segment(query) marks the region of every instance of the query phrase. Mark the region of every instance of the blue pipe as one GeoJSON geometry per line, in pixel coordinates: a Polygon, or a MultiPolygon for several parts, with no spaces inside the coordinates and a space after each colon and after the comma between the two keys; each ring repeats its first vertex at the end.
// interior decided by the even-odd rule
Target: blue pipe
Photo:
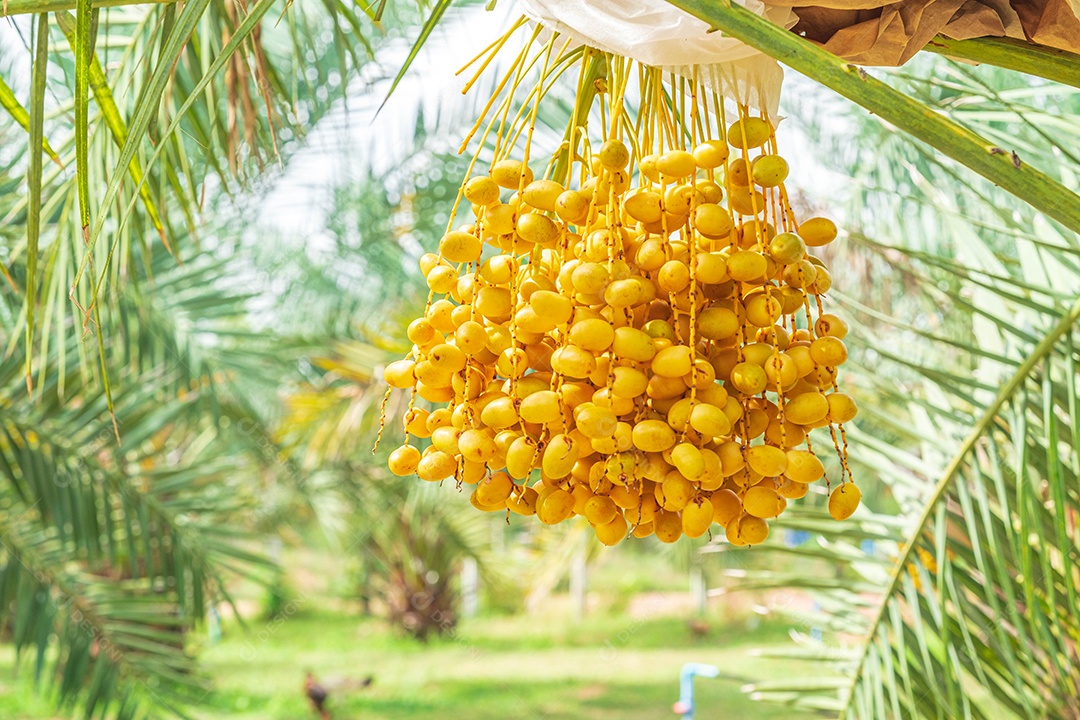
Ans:
{"type": "Polygon", "coordinates": [[[693,681],[696,676],[713,678],[719,676],[720,672],[716,666],[699,663],[686,663],[680,673],[680,696],[678,702],[673,706],[673,710],[682,715],[682,720],[693,720],[695,707],[694,698],[694,688],[693,681]]]}

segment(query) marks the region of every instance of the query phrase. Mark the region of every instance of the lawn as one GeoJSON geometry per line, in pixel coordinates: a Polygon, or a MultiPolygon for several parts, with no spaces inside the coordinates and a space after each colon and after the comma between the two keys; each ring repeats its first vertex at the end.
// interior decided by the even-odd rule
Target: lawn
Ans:
{"type": "MultiPolygon", "coordinates": [[[[490,614],[465,621],[451,633],[424,644],[408,638],[378,620],[361,617],[330,554],[297,549],[286,554],[291,598],[267,618],[259,618],[266,601],[265,590],[242,583],[236,587],[248,620],[245,627],[227,619],[220,640],[211,643],[203,634],[198,652],[208,691],[191,710],[194,720],[316,720],[301,687],[308,669],[328,688],[333,720],[533,720],[626,720],[675,719],[670,707],[677,698],[679,669],[690,660],[718,665],[722,677],[697,681],[698,720],[718,718],[801,720],[815,716],[751,700],[739,689],[747,681],[821,669],[797,662],[754,657],[752,649],[789,644],[786,625],[763,622],[745,606],[711,606],[706,630],[693,633],[685,617],[690,611],[681,575],[646,555],[640,562],[610,557],[596,564],[590,613],[583,622],[573,620],[566,594],[549,597],[540,616],[490,614]],[[369,675],[375,679],[369,687],[359,687],[369,675]]],[[[32,657],[26,657],[16,673],[13,650],[0,645],[0,720],[68,718],[32,691],[32,657]]]]}
{"type": "Polygon", "coordinates": [[[326,685],[344,688],[331,695],[335,718],[492,720],[510,718],[565,720],[573,718],[671,718],[670,705],[677,697],[680,666],[690,660],[717,664],[726,677],[698,682],[700,717],[797,718],[790,710],[752,702],[738,688],[748,679],[770,673],[770,661],[751,657],[748,650],[757,644],[782,642],[782,628],[763,626],[741,637],[729,631],[694,640],[685,622],[674,618],[636,620],[626,617],[574,623],[514,618],[477,619],[466,624],[456,636],[433,641],[426,646],[400,637],[375,622],[322,612],[310,615],[299,614],[276,626],[252,627],[256,638],[231,637],[206,651],[205,665],[216,684],[195,715],[200,718],[279,719],[305,717],[306,702],[300,690],[304,669],[311,669],[326,685]],[[375,676],[372,686],[364,689],[343,689],[369,675],[375,676]]]}
{"type": "MultiPolygon", "coordinates": [[[[750,648],[783,642],[783,627],[770,625],[748,628],[715,628],[702,638],[693,637],[683,619],[608,617],[577,623],[540,618],[478,618],[467,622],[454,637],[436,639],[426,645],[399,636],[377,621],[359,619],[351,613],[305,608],[301,603],[295,613],[265,622],[251,622],[247,632],[227,624],[222,641],[204,648],[203,665],[211,687],[193,711],[199,720],[295,720],[314,717],[300,688],[308,668],[330,689],[334,720],[398,720],[541,718],[546,720],[675,718],[669,708],[677,696],[679,668],[689,660],[719,665],[724,677],[698,681],[699,718],[800,718],[808,716],[749,700],[738,688],[748,679],[798,670],[798,666],[752,657],[750,648]],[[371,687],[359,688],[361,679],[374,676],[371,687]]],[[[33,695],[28,678],[29,664],[16,677],[9,648],[0,657],[0,718],[21,719],[63,717],[33,695]]]]}

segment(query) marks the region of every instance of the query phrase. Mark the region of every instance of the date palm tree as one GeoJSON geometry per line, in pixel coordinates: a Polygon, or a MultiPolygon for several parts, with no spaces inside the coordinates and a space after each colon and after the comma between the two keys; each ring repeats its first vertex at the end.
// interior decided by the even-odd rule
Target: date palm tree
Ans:
{"type": "MultiPolygon", "coordinates": [[[[227,264],[208,259],[204,209],[222,210],[290,150],[378,49],[380,22],[418,20],[417,48],[444,19],[450,0],[425,5],[325,3],[319,8],[274,1],[189,0],[182,3],[7,0],[1,14],[17,17],[0,49],[0,131],[5,152],[0,156],[2,405],[3,580],[0,613],[19,645],[36,648],[39,672],[53,682],[62,701],[94,713],[156,717],[181,706],[192,673],[181,635],[224,587],[220,573],[260,566],[230,531],[251,487],[219,462],[230,455],[250,462],[249,477],[280,469],[275,439],[227,381],[243,387],[259,341],[238,349],[192,330],[200,318],[224,319],[238,299],[214,286],[227,264]]],[[[873,161],[858,159],[888,191],[865,199],[878,218],[918,212],[926,230],[918,239],[869,223],[853,236],[863,266],[888,264],[898,276],[889,307],[853,298],[867,336],[864,383],[878,403],[857,438],[863,470],[888,481],[896,507],[840,531],[812,515],[792,520],[823,535],[813,556],[842,570],[836,581],[817,579],[832,625],[862,639],[843,673],[817,685],[841,690],[830,701],[793,689],[804,702],[832,703],[848,717],[1075,716],[1077,512],[1076,257],[1080,212],[1069,136],[1080,69],[1077,56],[1004,40],[942,41],[950,55],[1045,77],[1048,84],[997,85],[966,69],[887,84],[737,6],[700,0],[671,0],[721,31],[747,42],[880,117],[873,161]],[[917,354],[876,341],[882,327],[923,349],[917,354]],[[867,555],[856,543],[873,538],[893,556],[867,555]],[[955,242],[936,246],[915,243],[944,229],[955,242]],[[1045,106],[1038,95],[1049,91],[1063,98],[1058,106],[1045,106]]],[[[226,325],[217,335],[235,339],[239,327],[226,325]]]]}

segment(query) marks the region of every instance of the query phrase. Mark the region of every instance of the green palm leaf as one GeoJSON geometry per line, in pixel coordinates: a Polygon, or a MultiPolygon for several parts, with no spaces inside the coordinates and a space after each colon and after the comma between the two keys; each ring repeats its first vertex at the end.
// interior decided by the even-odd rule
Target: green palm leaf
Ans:
{"type": "MultiPolygon", "coordinates": [[[[191,257],[181,266],[160,246],[150,263],[153,291],[133,283],[101,306],[100,316],[106,325],[108,373],[121,380],[114,408],[123,443],[117,445],[103,385],[91,375],[58,371],[58,362],[77,363],[79,341],[65,334],[39,365],[34,402],[26,402],[22,381],[23,357],[17,352],[0,364],[0,555],[0,622],[10,623],[16,644],[41,682],[62,705],[105,717],[159,717],[176,715],[206,690],[187,648],[187,634],[218,601],[230,602],[228,581],[239,574],[261,582],[271,578],[270,564],[247,548],[256,536],[251,512],[259,503],[262,478],[285,470],[269,447],[267,423],[245,398],[252,388],[234,385],[235,376],[274,378],[273,362],[282,363],[281,345],[245,331],[247,295],[230,293],[217,286],[223,262],[191,257]]],[[[0,308],[11,293],[0,292],[0,308]]]]}
{"type": "MultiPolygon", "coordinates": [[[[169,710],[200,682],[184,649],[184,629],[201,620],[209,602],[224,595],[226,572],[254,573],[264,562],[241,548],[227,520],[241,510],[218,495],[243,468],[236,463],[224,464],[192,441],[190,418],[197,396],[174,402],[129,396],[119,398],[115,414],[127,437],[125,448],[115,448],[104,397],[79,390],[88,405],[76,412],[58,410],[47,386],[41,388],[44,406],[6,414],[0,430],[0,502],[4,507],[3,536],[4,616],[11,620],[17,647],[34,650],[38,678],[54,689],[61,704],[80,704],[88,714],[101,711],[117,717],[135,717],[135,707],[152,717],[169,710]],[[127,711],[121,708],[127,695],[141,697],[127,711]],[[39,588],[31,600],[19,593],[21,588],[39,588]]],[[[132,379],[153,387],[163,379],[149,375],[132,379]]]]}
{"type": "Polygon", "coordinates": [[[1071,190],[1027,164],[1013,151],[995,146],[965,127],[933,112],[915,99],[897,91],[853,65],[844,61],[810,42],[773,24],[741,6],[720,4],[698,0],[671,0],[673,4],[793,68],[844,96],[1000,186],[1075,232],[1080,232],[1080,198],[1071,190]]]}
{"type": "MultiPolygon", "coordinates": [[[[55,333],[71,325],[60,318],[75,315],[79,326],[96,333],[95,308],[105,289],[132,276],[121,268],[147,263],[155,237],[178,255],[177,237],[197,231],[204,215],[208,174],[217,174],[223,197],[233,199],[269,156],[288,157],[309,126],[330,108],[332,100],[322,92],[332,81],[344,86],[378,47],[362,34],[372,28],[363,9],[342,2],[333,11],[283,5],[287,22],[273,23],[267,17],[278,15],[271,0],[252,5],[243,16],[222,0],[192,5],[144,4],[136,8],[94,7],[89,15],[63,12],[75,4],[47,4],[46,11],[56,10],[70,50],[53,33],[47,82],[35,87],[30,98],[44,107],[43,137],[56,138],[57,156],[76,166],[76,173],[48,172],[32,183],[42,199],[39,247],[42,255],[29,288],[42,288],[38,318],[56,318],[49,326],[55,333]],[[86,18],[100,11],[107,14],[100,26],[110,34],[95,45],[86,18]],[[336,64],[337,49],[347,47],[350,60],[343,69],[336,64]],[[88,245],[81,230],[89,210],[94,212],[88,245]],[[45,293],[39,273],[49,273],[51,287],[45,293]],[[346,37],[338,24],[353,28],[346,37]]],[[[0,100],[9,113],[0,118],[6,148],[27,142],[17,131],[30,128],[29,116],[5,82],[0,87],[0,100]]],[[[30,243],[12,242],[4,254],[4,275],[25,295],[23,264],[28,261],[30,243]]],[[[0,197],[0,215],[12,229],[23,225],[32,193],[6,193],[0,197]]],[[[409,23],[417,12],[405,6],[392,9],[395,23],[409,23]]],[[[13,182],[26,181],[25,165],[14,163],[6,170],[13,182]]],[[[18,60],[20,48],[0,49],[0,64],[18,60]]],[[[26,356],[44,353],[38,324],[28,337],[40,346],[26,356]]],[[[30,11],[26,4],[10,3],[5,7],[12,14],[30,11]]],[[[6,78],[18,76],[0,69],[6,78]]]]}
{"type": "MultiPolygon", "coordinates": [[[[30,348],[33,342],[35,317],[38,301],[37,278],[41,220],[41,187],[42,165],[41,153],[32,150],[27,174],[29,194],[26,228],[27,259],[26,304],[26,347],[30,348]]],[[[37,31],[35,39],[35,54],[32,83],[33,87],[32,123],[30,127],[29,147],[36,149],[38,145],[43,143],[43,100],[48,60],[48,14],[42,14],[37,17],[37,31]]],[[[28,391],[31,391],[32,355],[26,353],[26,374],[28,391]]]]}
{"type": "MultiPolygon", "coordinates": [[[[799,655],[818,660],[836,673],[794,681],[771,679],[748,688],[757,698],[837,711],[843,718],[1074,718],[1080,622],[1074,611],[1080,591],[1080,491],[1080,448],[1075,331],[1080,325],[1080,271],[1071,250],[1076,240],[992,186],[873,122],[856,125],[861,150],[851,151],[851,137],[836,138],[838,153],[862,187],[853,196],[855,233],[831,254],[837,276],[853,278],[841,301],[854,318],[852,344],[860,350],[846,378],[862,400],[863,415],[849,436],[855,470],[877,492],[870,506],[897,508],[897,517],[866,510],[840,525],[805,510],[778,524],[812,533],[810,543],[764,550],[802,563],[795,571],[776,574],[753,570],[732,579],[727,588],[794,588],[812,595],[820,611],[785,611],[801,624],[799,655]],[[858,637],[854,651],[835,647],[837,636],[858,637]],[[808,636],[811,626],[827,634],[823,642],[808,636]],[[891,219],[900,216],[910,221],[902,231],[891,219]]],[[[1024,95],[1025,80],[1002,73],[955,68],[942,60],[900,74],[899,83],[936,110],[1028,143],[1035,162],[1053,166],[1065,183],[1075,184],[1076,164],[1057,153],[1057,136],[1041,133],[1044,118],[1076,116],[1072,92],[1049,85],[1039,101],[1024,95]]],[[[813,133],[828,136],[828,130],[811,124],[813,133]]]]}
{"type": "MultiPolygon", "coordinates": [[[[26,108],[21,104],[15,94],[0,75],[0,104],[18,124],[28,132],[31,132],[30,115],[26,108]]],[[[48,144],[47,139],[42,138],[42,148],[56,164],[61,164],[59,157],[48,144]]],[[[38,93],[34,93],[34,99],[44,97],[38,93]]]]}
{"type": "Polygon", "coordinates": [[[1026,41],[1009,38],[985,37],[972,40],[959,40],[938,36],[923,49],[930,52],[978,63],[986,63],[1080,88],[1080,56],[1063,50],[1035,45],[1026,41]]]}

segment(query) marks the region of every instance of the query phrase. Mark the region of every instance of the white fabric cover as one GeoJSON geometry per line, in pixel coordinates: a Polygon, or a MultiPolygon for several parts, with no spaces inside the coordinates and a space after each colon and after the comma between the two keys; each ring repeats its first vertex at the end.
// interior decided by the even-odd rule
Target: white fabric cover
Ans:
{"type": "MultiPolygon", "coordinates": [[[[774,60],[736,39],[709,32],[708,24],[661,0],[521,0],[523,11],[531,19],[549,29],[571,37],[584,45],[631,58],[646,65],[659,67],[689,78],[696,76],[724,96],[765,111],[776,119],[783,71],[774,60]]],[[[791,28],[798,20],[790,7],[767,6],[755,0],[731,0],[785,28],[791,28]]]]}

